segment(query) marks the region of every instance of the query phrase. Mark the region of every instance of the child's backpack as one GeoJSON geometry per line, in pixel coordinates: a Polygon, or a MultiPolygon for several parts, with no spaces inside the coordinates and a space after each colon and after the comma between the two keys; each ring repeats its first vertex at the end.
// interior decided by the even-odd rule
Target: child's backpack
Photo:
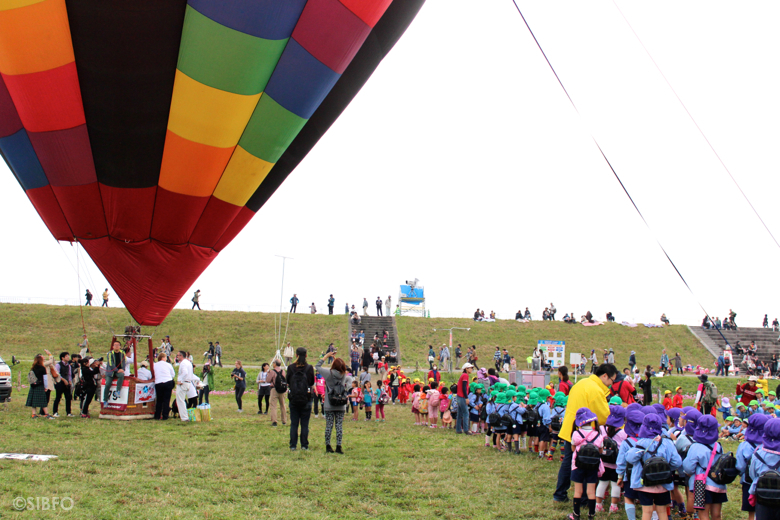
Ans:
{"type": "Polygon", "coordinates": [[[712,465],[708,477],[712,479],[715,483],[722,485],[726,485],[731,483],[739,476],[739,472],[736,468],[736,459],[731,451],[728,453],[723,453],[712,465]]]}
{"type": "Polygon", "coordinates": [[[753,482],[749,469],[753,456],[757,450],[757,446],[752,443],[748,441],[745,441],[752,449],[750,456],[746,458],[746,465],[747,469],[744,474],[745,478],[747,484],[752,484],[753,482]]]}
{"type": "Polygon", "coordinates": [[[446,396],[442,396],[444,397],[440,399],[439,407],[439,411],[443,413],[443,412],[447,411],[450,407],[450,400],[446,396]]]}
{"type": "Polygon", "coordinates": [[[516,426],[517,422],[515,418],[511,412],[511,406],[501,417],[500,426],[508,429],[516,426]]]}
{"type": "Polygon", "coordinates": [[[501,421],[501,416],[498,412],[498,408],[496,404],[494,410],[489,414],[487,419],[488,425],[494,428],[499,426],[501,421]]]}
{"type": "Polygon", "coordinates": [[[481,422],[486,422],[487,420],[487,401],[483,398],[481,402],[482,406],[480,412],[479,418],[481,422]]]}
{"type": "Polygon", "coordinates": [[[458,402],[457,398],[453,397],[453,398],[450,402],[450,408],[451,413],[458,413],[458,402]]]}
{"type": "Polygon", "coordinates": [[[347,392],[347,387],[344,386],[344,377],[340,379],[333,378],[333,386],[328,389],[328,400],[331,406],[346,406],[349,401],[349,395],[347,392]]]}
{"type": "Polygon", "coordinates": [[[653,450],[645,452],[650,455],[650,458],[642,461],[642,482],[643,486],[652,486],[672,483],[674,479],[674,475],[668,460],[665,457],[657,456],[657,452],[662,442],[660,440],[653,450]]]}
{"type": "Polygon", "coordinates": [[[713,405],[716,403],[718,396],[718,391],[716,385],[710,381],[703,382],[703,387],[702,404],[713,405]]]}
{"type": "Polygon", "coordinates": [[[379,400],[379,404],[380,403],[384,405],[389,403],[391,399],[390,396],[384,388],[382,388],[379,400]]]}
{"type": "Polygon", "coordinates": [[[531,426],[536,424],[539,420],[539,415],[534,407],[528,407],[523,417],[524,424],[531,426]]]}
{"type": "Polygon", "coordinates": [[[780,506],[780,473],[778,473],[778,467],[780,467],[780,461],[773,466],[768,465],[759,454],[755,454],[756,458],[761,462],[770,468],[760,474],[757,480],[755,493],[757,502],[764,506],[774,508],[780,506]]]}
{"type": "Polygon", "coordinates": [[[429,401],[430,406],[437,408],[440,406],[440,394],[436,391],[431,397],[429,401]]]}
{"type": "Polygon", "coordinates": [[[579,429],[574,432],[578,434],[584,439],[586,439],[587,443],[579,447],[576,454],[575,461],[575,467],[583,471],[596,471],[599,469],[601,461],[601,453],[599,449],[592,441],[598,438],[599,434],[597,431],[596,436],[591,440],[587,440],[587,437],[582,434],[579,429]]]}
{"type": "Polygon", "coordinates": [[[426,395],[425,394],[421,394],[418,401],[418,410],[420,414],[428,414],[428,399],[426,395]]]}
{"type": "Polygon", "coordinates": [[[675,448],[682,459],[684,460],[692,443],[691,439],[689,438],[687,434],[685,434],[678,437],[675,444],[675,448]]]}
{"type": "Polygon", "coordinates": [[[557,415],[552,418],[551,423],[552,432],[555,434],[558,434],[562,428],[563,416],[559,415],[557,415]]]}
{"type": "Polygon", "coordinates": [[[618,455],[619,447],[616,441],[612,438],[608,436],[605,436],[603,442],[603,451],[601,457],[603,463],[616,464],[618,455]]]}
{"type": "MultiPolygon", "coordinates": [[[[626,481],[630,482],[633,469],[633,465],[626,462],[625,479],[626,481]]],[[[629,438],[625,438],[624,443],[630,448],[635,447],[635,441],[629,438]]]]}

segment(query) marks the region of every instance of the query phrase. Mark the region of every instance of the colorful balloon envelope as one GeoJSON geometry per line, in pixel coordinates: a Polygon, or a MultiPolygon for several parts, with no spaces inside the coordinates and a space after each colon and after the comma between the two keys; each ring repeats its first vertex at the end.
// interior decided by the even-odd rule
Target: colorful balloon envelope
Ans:
{"type": "Polygon", "coordinates": [[[0,0],[0,153],[56,240],[80,242],[140,325],[158,325],[220,251],[231,242],[340,115],[411,22],[425,0],[74,0],[0,0]]]}

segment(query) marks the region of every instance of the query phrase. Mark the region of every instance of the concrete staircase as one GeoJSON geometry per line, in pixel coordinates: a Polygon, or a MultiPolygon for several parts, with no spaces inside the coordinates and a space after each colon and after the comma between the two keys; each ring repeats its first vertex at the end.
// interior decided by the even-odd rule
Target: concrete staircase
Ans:
{"type": "Polygon", "coordinates": [[[397,361],[390,364],[401,365],[401,350],[394,316],[361,316],[361,321],[360,325],[355,325],[349,320],[348,339],[348,345],[351,345],[351,333],[354,328],[359,333],[362,329],[365,334],[365,345],[370,346],[373,340],[374,333],[378,333],[381,338],[384,329],[388,331],[387,348],[387,352],[395,350],[397,354],[397,361]]]}
{"type": "Polygon", "coordinates": [[[707,348],[717,356],[721,353],[728,341],[734,353],[735,364],[742,360],[736,353],[736,344],[738,340],[741,347],[747,348],[753,340],[757,347],[758,357],[766,364],[771,360],[772,354],[780,355],[780,343],[778,339],[779,333],[774,331],[770,328],[739,328],[735,331],[729,330],[704,329],[703,327],[690,327],[692,333],[697,336],[707,348]]]}

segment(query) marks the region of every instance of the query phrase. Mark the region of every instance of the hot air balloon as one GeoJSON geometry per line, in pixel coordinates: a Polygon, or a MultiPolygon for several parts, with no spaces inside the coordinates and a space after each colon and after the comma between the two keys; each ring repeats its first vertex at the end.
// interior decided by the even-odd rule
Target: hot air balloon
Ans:
{"type": "Polygon", "coordinates": [[[136,319],[141,325],[158,325],[217,254],[231,242],[335,121],[413,20],[425,0],[140,0],[0,0],[0,153],[53,236],[60,241],[79,241],[136,319]]]}

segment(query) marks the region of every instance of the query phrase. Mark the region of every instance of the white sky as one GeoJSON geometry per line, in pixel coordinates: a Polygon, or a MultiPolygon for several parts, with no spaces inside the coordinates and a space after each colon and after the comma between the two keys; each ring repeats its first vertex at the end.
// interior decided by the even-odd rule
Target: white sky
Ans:
{"type": "MultiPolygon", "coordinates": [[[[428,0],[411,27],[344,114],[240,235],[197,281],[203,307],[279,309],[281,254],[295,258],[286,265],[284,301],[297,291],[303,312],[313,300],[323,311],[329,294],[334,292],[337,308],[391,294],[396,301],[400,282],[416,277],[422,280],[432,316],[470,316],[477,306],[510,318],[518,308],[529,306],[536,319],[552,300],[560,314],[613,311],[618,320],[657,322],[662,311],[675,323],[699,324],[703,314],[646,229],[591,141],[592,131],[652,227],[706,309],[721,318],[733,307],[740,325],[759,326],[764,313],[780,317],[775,298],[779,283],[772,270],[780,258],[780,250],[744,201],[611,2],[520,2],[523,12],[583,116],[576,115],[509,0],[428,0]]],[[[619,2],[620,7],[773,233],[780,238],[780,211],[773,200],[780,187],[778,69],[780,3],[774,2],[619,2]]],[[[64,244],[64,255],[3,163],[0,167],[0,219],[6,242],[0,286],[0,302],[13,297],[78,298],[72,247],[64,244]]],[[[91,264],[92,292],[99,293],[106,283],[91,264]]],[[[189,307],[189,293],[179,305],[189,307]]]]}

